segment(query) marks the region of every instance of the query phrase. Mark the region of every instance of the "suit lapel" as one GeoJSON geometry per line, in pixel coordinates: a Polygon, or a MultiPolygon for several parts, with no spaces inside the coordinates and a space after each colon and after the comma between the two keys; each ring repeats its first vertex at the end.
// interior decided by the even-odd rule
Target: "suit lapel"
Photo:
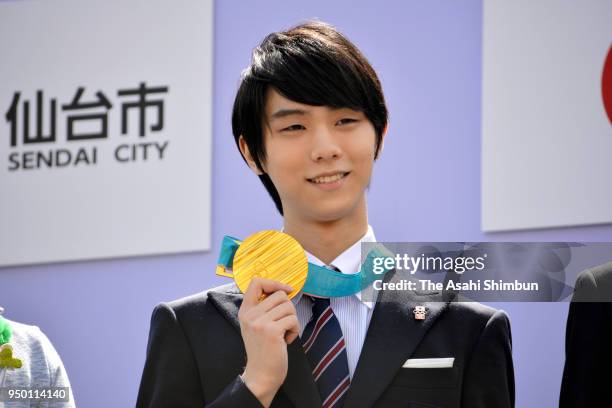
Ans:
{"type": "MultiPolygon", "coordinates": [[[[412,291],[399,290],[381,292],[375,307],[356,369],[347,396],[344,406],[349,407],[371,407],[389,385],[403,364],[413,353],[429,329],[448,305],[438,292],[419,294],[412,291]],[[415,306],[425,306],[427,310],[426,320],[415,320],[413,313],[415,306]]],[[[397,281],[401,275],[390,271],[390,279],[384,280],[397,281]]]]}
{"type": "MultiPolygon", "coordinates": [[[[310,366],[303,351],[302,340],[298,337],[294,342],[287,347],[288,355],[288,373],[281,389],[292,402],[296,408],[302,408],[321,407],[321,402],[318,390],[312,376],[312,371],[310,366]]],[[[208,296],[219,311],[231,324],[236,330],[238,336],[241,336],[240,327],[237,315],[242,302],[243,296],[233,284],[230,288],[222,291],[212,291],[208,292],[208,296]]]]}
{"type": "Polygon", "coordinates": [[[243,296],[235,285],[228,285],[223,287],[223,290],[214,291],[208,291],[207,293],[208,297],[218,310],[223,317],[230,322],[240,336],[241,331],[237,315],[242,302],[243,296]]]}

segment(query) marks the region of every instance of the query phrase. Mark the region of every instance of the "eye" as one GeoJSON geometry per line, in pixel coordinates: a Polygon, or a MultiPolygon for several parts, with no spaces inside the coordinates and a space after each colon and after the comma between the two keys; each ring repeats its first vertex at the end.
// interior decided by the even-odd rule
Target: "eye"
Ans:
{"type": "Polygon", "coordinates": [[[340,119],[337,123],[336,121],[336,125],[344,125],[356,122],[359,120],[352,118],[342,118],[344,119],[340,119]]]}
{"type": "Polygon", "coordinates": [[[304,130],[305,128],[303,125],[299,124],[295,124],[281,129],[281,132],[289,132],[293,131],[304,130]]]}

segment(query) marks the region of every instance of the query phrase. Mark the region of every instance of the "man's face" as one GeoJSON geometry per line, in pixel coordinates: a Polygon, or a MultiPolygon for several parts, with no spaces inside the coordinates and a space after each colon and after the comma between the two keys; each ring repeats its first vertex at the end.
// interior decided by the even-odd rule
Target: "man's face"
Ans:
{"type": "Polygon", "coordinates": [[[264,124],[264,141],[266,156],[264,167],[279,193],[283,206],[285,216],[314,219],[320,221],[332,221],[346,217],[357,209],[359,205],[365,205],[365,190],[369,183],[375,154],[376,133],[372,124],[363,113],[346,108],[337,109],[324,106],[319,107],[297,103],[286,98],[273,89],[269,89],[267,93],[264,124]]]}

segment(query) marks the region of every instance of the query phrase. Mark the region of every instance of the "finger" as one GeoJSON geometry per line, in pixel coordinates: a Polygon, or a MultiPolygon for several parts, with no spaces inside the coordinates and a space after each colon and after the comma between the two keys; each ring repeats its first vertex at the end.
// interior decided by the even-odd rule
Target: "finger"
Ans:
{"type": "Polygon", "coordinates": [[[284,291],[279,290],[258,304],[249,306],[243,303],[240,308],[238,315],[239,321],[253,321],[262,318],[266,321],[272,322],[277,320],[281,317],[277,311],[271,319],[268,315],[269,311],[272,310],[282,304],[287,303],[294,309],[293,305],[284,291]]]}
{"type": "Polygon", "coordinates": [[[275,324],[284,334],[285,341],[291,340],[291,343],[299,334],[299,322],[296,315],[289,315],[283,318],[282,318],[275,322],[275,324]]]}
{"type": "Polygon", "coordinates": [[[248,288],[244,296],[243,301],[247,306],[251,306],[256,305],[259,301],[260,297],[264,294],[269,294],[281,290],[290,293],[293,289],[288,285],[284,284],[280,282],[262,278],[254,278],[250,283],[248,288]]]}
{"type": "Polygon", "coordinates": [[[265,299],[260,302],[255,308],[261,309],[263,312],[267,312],[279,305],[288,301],[290,301],[286,292],[281,290],[278,290],[270,295],[265,299]]]}
{"type": "Polygon", "coordinates": [[[299,336],[299,332],[289,331],[285,333],[285,340],[286,344],[290,344],[299,336]]]}
{"type": "Polygon", "coordinates": [[[292,315],[296,315],[296,311],[294,306],[292,302],[288,300],[279,304],[269,310],[265,314],[266,318],[272,321],[277,321],[287,316],[292,315]]]}
{"type": "Polygon", "coordinates": [[[270,311],[282,304],[289,303],[292,307],[293,305],[284,291],[277,291],[261,302],[255,306],[251,306],[250,308],[247,308],[248,312],[248,319],[257,319],[261,317],[265,317],[267,321],[274,321],[278,320],[281,316],[277,313],[271,318],[267,316],[270,311]]]}

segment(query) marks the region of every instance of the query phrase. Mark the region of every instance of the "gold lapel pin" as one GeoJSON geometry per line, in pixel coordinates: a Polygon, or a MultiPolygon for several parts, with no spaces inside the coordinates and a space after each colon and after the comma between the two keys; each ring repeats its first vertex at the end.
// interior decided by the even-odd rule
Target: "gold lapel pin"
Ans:
{"type": "Polygon", "coordinates": [[[425,320],[427,311],[425,306],[416,306],[413,311],[415,320],[425,320]]]}

